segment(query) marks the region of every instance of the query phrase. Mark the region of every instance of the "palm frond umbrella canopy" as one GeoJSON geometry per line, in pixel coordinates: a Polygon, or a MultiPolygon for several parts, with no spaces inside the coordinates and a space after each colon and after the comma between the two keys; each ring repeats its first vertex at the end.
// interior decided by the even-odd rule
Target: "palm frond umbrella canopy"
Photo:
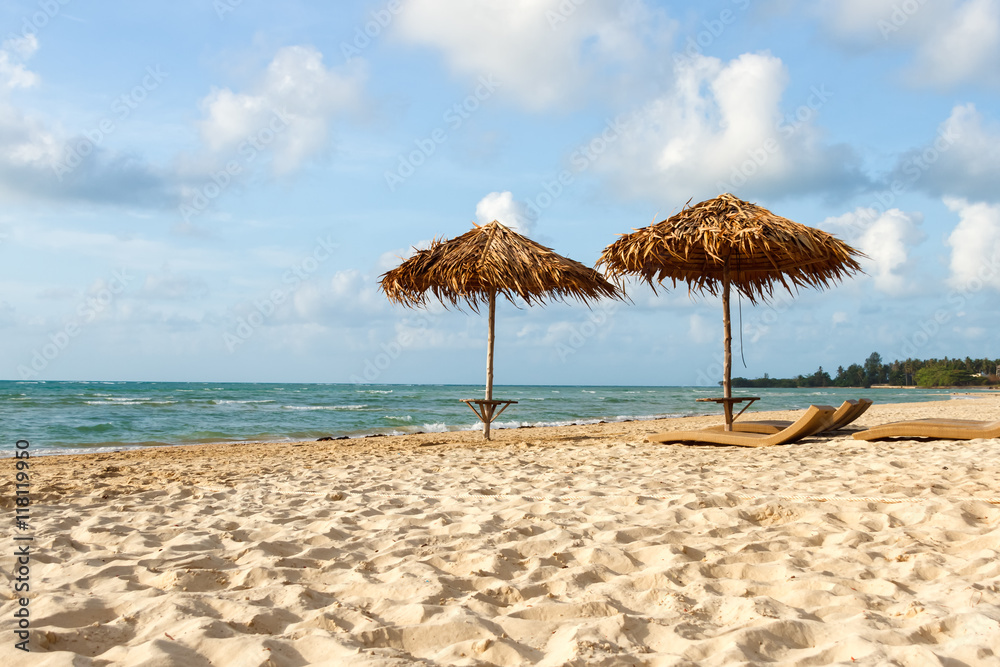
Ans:
{"type": "MultiPolygon", "coordinates": [[[[663,221],[624,235],[605,249],[598,262],[610,277],[637,275],[654,289],[665,280],[687,283],[691,292],[721,295],[724,313],[724,399],[731,399],[731,349],[730,294],[733,287],[753,304],[770,299],[777,284],[793,294],[801,287],[827,288],[861,269],[856,258],[865,256],[826,232],[794,222],[727,193],[689,207],[663,221]]],[[[727,431],[732,428],[732,402],[725,402],[727,431]]]]}
{"type": "Polygon", "coordinates": [[[573,298],[587,303],[607,297],[622,298],[620,290],[592,268],[562,256],[493,220],[451,240],[435,240],[429,249],[418,251],[400,266],[380,276],[380,286],[390,301],[409,307],[425,306],[429,294],[448,306],[468,305],[477,314],[481,305],[488,305],[489,313],[485,401],[478,401],[483,413],[476,413],[484,423],[484,437],[489,440],[490,428],[497,402],[493,400],[493,368],[496,302],[498,294],[516,305],[516,298],[530,305],[573,298]]]}

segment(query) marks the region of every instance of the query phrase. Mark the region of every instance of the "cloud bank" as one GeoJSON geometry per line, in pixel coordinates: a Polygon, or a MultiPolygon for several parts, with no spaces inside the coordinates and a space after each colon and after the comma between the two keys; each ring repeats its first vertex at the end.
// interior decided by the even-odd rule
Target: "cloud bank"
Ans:
{"type": "Polygon", "coordinates": [[[393,26],[397,37],[405,43],[428,47],[440,52],[451,72],[473,81],[481,75],[492,75],[501,81],[503,93],[523,108],[534,111],[571,107],[585,100],[600,99],[609,92],[640,83],[655,67],[673,33],[673,23],[662,13],[640,0],[625,3],[546,0],[408,0],[393,26]]]}
{"type": "Polygon", "coordinates": [[[788,83],[788,72],[780,59],[767,53],[745,54],[728,62],[699,55],[677,61],[673,90],[656,98],[632,115],[595,168],[608,177],[621,193],[676,203],[690,198],[701,199],[727,191],[757,197],[772,197],[815,192],[843,192],[859,188],[866,182],[853,151],[847,146],[826,144],[815,122],[820,110],[834,93],[817,86],[790,113],[782,106],[782,97],[788,83]]]}

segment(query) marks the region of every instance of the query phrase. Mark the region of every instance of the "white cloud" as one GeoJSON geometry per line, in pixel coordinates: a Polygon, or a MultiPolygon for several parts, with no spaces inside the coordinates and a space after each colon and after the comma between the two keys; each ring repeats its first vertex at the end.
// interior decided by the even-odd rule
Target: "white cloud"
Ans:
{"type": "MultiPolygon", "coordinates": [[[[822,19],[822,27],[834,38],[853,47],[862,46],[873,47],[890,45],[890,41],[897,44],[916,44],[934,21],[940,19],[948,9],[941,0],[936,0],[932,3],[925,3],[915,11],[904,12],[900,0],[821,0],[812,6],[822,19]]],[[[914,6],[918,0],[913,0],[914,6]]]]}
{"type": "Polygon", "coordinates": [[[148,274],[138,296],[159,300],[182,301],[196,299],[206,296],[209,292],[208,284],[203,278],[190,275],[179,274],[168,271],[148,274]]]}
{"type": "Polygon", "coordinates": [[[427,239],[419,241],[411,246],[382,253],[377,260],[375,268],[378,276],[397,267],[404,261],[414,255],[416,251],[430,248],[433,240],[427,239]]]}
{"type": "Polygon", "coordinates": [[[1000,81],[996,66],[1000,53],[1000,0],[911,0],[905,3],[898,0],[825,0],[816,5],[826,31],[852,51],[859,47],[905,49],[913,52],[913,61],[908,69],[908,77],[915,86],[950,86],[965,83],[997,85],[1000,81]]]}
{"type": "MultiPolygon", "coordinates": [[[[560,320],[546,325],[540,344],[555,346],[566,343],[575,332],[575,323],[564,320],[560,320]]],[[[537,327],[533,327],[529,330],[527,326],[522,329],[526,334],[537,332],[537,327]]],[[[519,338],[521,336],[519,331],[519,338]]]]}
{"type": "Polygon", "coordinates": [[[1000,205],[983,203],[971,203],[965,199],[945,198],[945,205],[960,216],[960,221],[946,242],[951,248],[951,276],[948,283],[956,289],[966,291],[981,283],[1000,290],[1000,205]]]}
{"type": "Polygon", "coordinates": [[[395,34],[405,42],[431,47],[440,51],[452,71],[473,80],[480,76],[491,75],[501,82],[501,94],[508,95],[528,110],[542,110],[604,95],[612,88],[640,81],[658,59],[657,53],[674,30],[661,12],[650,9],[643,0],[622,3],[558,0],[407,0],[394,24],[395,34]]]}
{"type": "Polygon", "coordinates": [[[359,108],[364,61],[357,58],[339,72],[324,66],[322,54],[310,46],[294,46],[281,49],[248,92],[216,89],[201,101],[206,117],[198,126],[207,152],[193,159],[182,157],[177,168],[168,170],[149,164],[141,156],[113,152],[87,138],[86,133],[75,136],[50,130],[45,122],[10,105],[1,94],[13,88],[34,85],[38,78],[24,67],[22,61],[37,51],[37,41],[33,37],[4,41],[0,56],[0,189],[13,196],[162,206],[191,201],[194,195],[201,192],[225,163],[236,162],[240,175],[265,162],[277,173],[287,173],[326,150],[329,144],[329,124],[336,114],[359,108]]]}
{"type": "Polygon", "coordinates": [[[985,338],[988,332],[986,328],[982,327],[954,327],[953,331],[961,337],[972,340],[977,340],[985,338]]]}
{"type": "Polygon", "coordinates": [[[26,113],[12,104],[8,98],[11,90],[36,86],[40,78],[25,67],[24,62],[38,50],[37,37],[32,36],[9,39],[0,46],[0,191],[17,198],[33,197],[41,199],[70,199],[105,202],[148,203],[168,199],[170,195],[162,176],[153,168],[132,156],[112,153],[83,136],[71,136],[51,130],[43,120],[26,113]]]}
{"type": "Polygon", "coordinates": [[[722,327],[719,321],[714,321],[710,322],[705,318],[698,314],[693,314],[689,316],[689,335],[692,341],[698,344],[717,343],[722,336],[722,327]]]}
{"type": "Polygon", "coordinates": [[[948,119],[940,125],[937,137],[922,148],[910,151],[901,157],[892,177],[934,196],[958,196],[975,200],[1000,201],[1000,190],[996,187],[1000,179],[1000,125],[986,120],[972,103],[954,107],[948,119]]]}
{"type": "Polygon", "coordinates": [[[148,205],[172,200],[172,188],[164,173],[134,156],[118,154],[94,145],[89,139],[61,135],[49,129],[42,120],[26,114],[9,104],[0,101],[0,190],[12,197],[51,200],[78,200],[107,203],[130,203],[148,205]],[[80,147],[89,152],[81,157],[80,147]]]}
{"type": "Polygon", "coordinates": [[[526,205],[519,201],[514,200],[512,192],[507,191],[503,192],[493,192],[487,195],[476,205],[476,218],[480,224],[486,224],[495,220],[515,231],[529,237],[533,231],[533,226],[526,205]]]}
{"type": "Polygon", "coordinates": [[[379,275],[380,275],[395,268],[413,254],[413,248],[401,248],[396,250],[382,253],[376,263],[376,269],[379,275]]]}
{"type": "Polygon", "coordinates": [[[0,102],[0,145],[3,149],[1,158],[3,166],[13,170],[48,169],[58,160],[62,147],[61,142],[36,119],[28,117],[11,105],[0,102]]]}
{"type": "Polygon", "coordinates": [[[911,250],[926,239],[926,234],[919,228],[923,218],[917,214],[908,214],[898,209],[891,209],[881,214],[874,208],[858,208],[853,212],[824,221],[822,227],[830,226],[838,229],[869,258],[861,260],[862,267],[872,279],[876,289],[896,297],[919,289],[914,273],[917,267],[911,260],[911,250]]]}
{"type": "Polygon", "coordinates": [[[920,47],[911,77],[915,81],[925,84],[946,86],[964,82],[987,82],[995,85],[1000,82],[996,66],[1000,59],[1000,0],[969,0],[958,5],[948,21],[929,34],[920,47]]]}
{"type": "Polygon", "coordinates": [[[388,302],[379,291],[375,280],[355,268],[336,272],[327,282],[316,280],[304,283],[295,290],[293,297],[294,314],[305,321],[336,322],[346,314],[354,315],[380,313],[385,311],[389,306],[388,302]]]}
{"type": "Polygon", "coordinates": [[[364,74],[364,60],[356,59],[341,69],[327,68],[323,62],[323,54],[312,46],[294,46],[281,49],[248,92],[234,92],[227,88],[213,90],[201,103],[207,117],[199,124],[202,140],[212,153],[229,160],[245,159],[251,151],[265,150],[273,156],[272,166],[276,173],[286,173],[297,169],[302,163],[326,150],[329,144],[329,126],[332,119],[340,113],[357,110],[361,103],[364,74]]]}
{"type": "Polygon", "coordinates": [[[701,195],[710,196],[726,191],[752,193],[756,196],[774,196],[818,190],[842,190],[865,181],[856,167],[857,159],[847,147],[824,145],[813,119],[832,94],[822,87],[814,88],[791,115],[782,112],[781,99],[789,78],[782,60],[768,53],[745,54],[727,63],[711,57],[697,56],[677,61],[673,90],[645,105],[617,130],[615,137],[608,142],[607,152],[596,159],[595,168],[609,177],[623,193],[677,202],[701,195]]]}
{"type": "Polygon", "coordinates": [[[907,274],[907,270],[913,268],[909,263],[910,250],[926,239],[926,235],[917,226],[919,219],[912,218],[898,209],[891,209],[877,218],[868,228],[858,242],[859,249],[868,256],[869,260],[862,260],[863,264],[868,264],[865,271],[872,275],[876,288],[890,295],[899,295],[914,290],[917,284],[907,274]]]}
{"type": "MultiPolygon", "coordinates": [[[[186,276],[194,283],[211,277],[211,291],[215,293],[228,284],[232,284],[233,278],[247,262],[247,253],[235,255],[228,249],[210,245],[197,245],[147,238],[134,234],[121,235],[102,231],[92,231],[75,227],[51,227],[36,221],[21,223],[11,228],[9,244],[20,253],[48,257],[56,266],[78,260],[108,268],[110,274],[120,270],[132,281],[144,280],[144,276],[154,272],[151,267],[161,267],[159,276],[148,283],[149,288],[158,287],[157,281],[171,275],[186,276]]],[[[267,264],[255,255],[250,260],[254,267],[267,269],[275,265],[284,270],[289,263],[267,264]]]]}
{"type": "Polygon", "coordinates": [[[37,85],[39,81],[38,75],[26,69],[23,61],[31,57],[38,49],[38,43],[35,34],[22,38],[12,38],[5,41],[0,46],[0,90],[10,90],[16,88],[28,88],[37,85]]]}
{"type": "Polygon", "coordinates": [[[50,168],[57,160],[60,148],[58,140],[37,120],[26,116],[7,100],[7,93],[16,88],[27,88],[36,85],[39,80],[38,75],[26,69],[23,61],[31,57],[38,48],[37,38],[32,36],[23,39],[17,38],[7,39],[0,47],[0,182],[11,191],[17,191],[26,185],[25,181],[50,168]]]}

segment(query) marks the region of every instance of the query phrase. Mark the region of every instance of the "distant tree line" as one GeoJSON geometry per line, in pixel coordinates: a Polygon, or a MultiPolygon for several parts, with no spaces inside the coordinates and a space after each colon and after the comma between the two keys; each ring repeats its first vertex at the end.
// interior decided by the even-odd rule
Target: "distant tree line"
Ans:
{"type": "Polygon", "coordinates": [[[794,378],[772,378],[767,374],[758,379],[736,378],[732,380],[732,387],[751,388],[846,387],[869,387],[873,385],[887,385],[932,387],[993,385],[1000,384],[996,371],[1000,363],[1000,359],[974,359],[967,357],[963,360],[946,358],[925,360],[909,359],[884,363],[878,352],[874,352],[861,364],[851,364],[846,368],[839,366],[834,378],[821,367],[812,375],[799,375],[794,378]]]}

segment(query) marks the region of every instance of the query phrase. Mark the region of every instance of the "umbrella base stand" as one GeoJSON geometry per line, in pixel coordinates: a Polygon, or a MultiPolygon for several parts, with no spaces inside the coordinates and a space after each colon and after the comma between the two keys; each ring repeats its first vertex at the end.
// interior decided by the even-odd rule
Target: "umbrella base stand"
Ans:
{"type": "Polygon", "coordinates": [[[470,407],[484,425],[484,438],[490,440],[490,425],[509,405],[518,403],[518,401],[508,400],[463,399],[460,399],[470,407]],[[497,412],[497,406],[503,406],[497,412]]]}

